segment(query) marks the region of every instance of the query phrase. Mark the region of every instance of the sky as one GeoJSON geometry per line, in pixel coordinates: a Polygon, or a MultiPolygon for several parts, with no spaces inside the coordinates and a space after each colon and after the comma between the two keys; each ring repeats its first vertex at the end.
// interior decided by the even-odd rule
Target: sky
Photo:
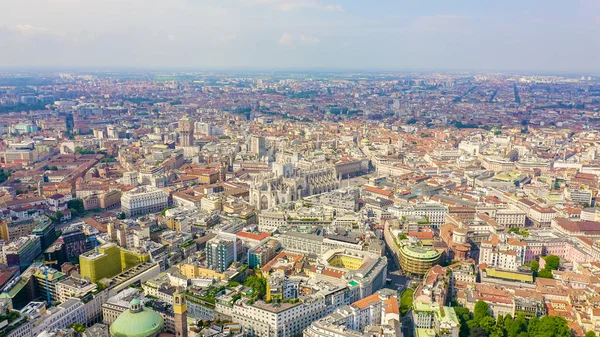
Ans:
{"type": "Polygon", "coordinates": [[[0,68],[128,68],[209,70],[214,69],[301,70],[380,70],[517,71],[596,74],[600,72],[600,0],[0,0],[0,68]]]}

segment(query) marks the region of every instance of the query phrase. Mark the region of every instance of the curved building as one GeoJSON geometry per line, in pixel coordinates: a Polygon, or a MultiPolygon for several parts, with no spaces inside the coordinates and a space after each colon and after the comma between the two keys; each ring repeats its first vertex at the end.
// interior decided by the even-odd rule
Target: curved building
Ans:
{"type": "Polygon", "coordinates": [[[403,270],[409,273],[419,275],[425,275],[431,267],[437,264],[440,259],[442,254],[433,248],[415,245],[405,244],[399,248],[399,261],[403,270]]]}
{"type": "Polygon", "coordinates": [[[144,307],[139,299],[135,298],[130,303],[130,309],[120,314],[110,327],[110,333],[111,337],[155,337],[164,329],[164,320],[160,315],[151,309],[144,307]]]}

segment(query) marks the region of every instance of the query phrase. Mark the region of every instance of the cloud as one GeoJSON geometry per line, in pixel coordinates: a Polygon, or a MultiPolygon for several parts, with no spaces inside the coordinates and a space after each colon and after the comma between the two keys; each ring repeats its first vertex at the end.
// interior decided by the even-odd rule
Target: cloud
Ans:
{"type": "Polygon", "coordinates": [[[28,37],[33,37],[37,35],[49,35],[64,36],[64,33],[60,32],[56,32],[46,28],[42,27],[38,27],[27,24],[19,24],[15,26],[13,30],[28,37]]]}
{"type": "Polygon", "coordinates": [[[292,34],[288,33],[283,33],[279,40],[278,41],[279,44],[283,46],[293,46],[294,40],[294,38],[292,34]]]}
{"type": "Polygon", "coordinates": [[[290,11],[303,10],[312,10],[330,12],[340,12],[344,11],[342,5],[338,4],[325,4],[318,0],[241,0],[245,3],[252,6],[265,6],[273,8],[280,11],[286,12],[290,11]]]}
{"type": "Polygon", "coordinates": [[[316,37],[312,36],[308,36],[302,35],[300,37],[300,41],[304,43],[304,44],[315,45],[319,43],[320,41],[320,39],[316,37]]]}
{"type": "Polygon", "coordinates": [[[170,41],[174,41],[176,40],[176,36],[172,34],[169,34],[167,37],[168,40],[170,41]]]}
{"type": "Polygon", "coordinates": [[[318,37],[301,34],[302,35],[296,36],[287,32],[282,34],[278,41],[279,44],[286,47],[292,47],[298,45],[312,46],[320,44],[320,40],[318,37]]]}

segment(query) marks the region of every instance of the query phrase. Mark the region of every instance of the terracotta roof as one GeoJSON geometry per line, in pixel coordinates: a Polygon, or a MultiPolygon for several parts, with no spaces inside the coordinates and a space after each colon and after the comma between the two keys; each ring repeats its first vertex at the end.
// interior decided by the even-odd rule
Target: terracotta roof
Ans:
{"type": "Polygon", "coordinates": [[[352,306],[354,306],[360,309],[363,309],[369,306],[371,303],[380,301],[378,294],[374,294],[372,295],[367,297],[353,303],[352,302],[352,306]]]}
{"type": "Polygon", "coordinates": [[[239,237],[245,238],[253,240],[260,241],[270,236],[270,233],[261,233],[255,234],[257,233],[242,232],[238,232],[237,235],[239,237]]]}
{"type": "Polygon", "coordinates": [[[600,235],[600,222],[590,221],[571,221],[567,219],[563,218],[555,218],[554,220],[556,224],[562,228],[566,231],[574,233],[578,232],[582,232],[588,235],[600,235]]]}
{"type": "Polygon", "coordinates": [[[99,222],[92,218],[86,218],[82,221],[91,226],[100,232],[105,233],[107,233],[107,225],[99,222]]]}
{"type": "Polygon", "coordinates": [[[393,194],[393,192],[372,186],[368,185],[364,185],[365,190],[369,192],[379,194],[387,197],[391,197],[393,194]]]}

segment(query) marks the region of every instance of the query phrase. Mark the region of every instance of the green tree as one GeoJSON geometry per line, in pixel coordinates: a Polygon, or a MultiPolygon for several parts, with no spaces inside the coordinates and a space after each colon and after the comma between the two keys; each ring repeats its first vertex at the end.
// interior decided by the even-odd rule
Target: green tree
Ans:
{"type": "Polygon", "coordinates": [[[496,324],[496,320],[491,316],[484,316],[479,322],[479,327],[481,327],[486,333],[486,334],[490,335],[492,331],[496,324]]]}
{"type": "Polygon", "coordinates": [[[470,330],[470,334],[469,337],[488,337],[487,332],[486,334],[485,330],[480,327],[477,326],[470,330]]]}
{"type": "Polygon", "coordinates": [[[127,217],[126,216],[124,212],[119,212],[117,215],[117,219],[122,220],[123,220],[127,217]]]}
{"type": "Polygon", "coordinates": [[[64,215],[61,211],[57,211],[55,214],[55,219],[56,217],[57,222],[61,222],[64,217],[64,215]]]}
{"type": "Polygon", "coordinates": [[[512,323],[510,328],[507,332],[507,336],[510,337],[518,337],[518,335],[522,332],[527,332],[527,322],[524,315],[521,314],[516,317],[512,323]]]}
{"type": "Polygon", "coordinates": [[[469,327],[467,323],[467,322],[471,320],[471,315],[470,311],[466,308],[458,306],[454,306],[454,310],[459,320],[460,326],[459,336],[462,337],[469,337],[470,331],[469,327]]]}
{"type": "Polygon", "coordinates": [[[496,327],[501,329],[503,332],[504,328],[504,325],[505,317],[499,314],[496,320],[496,327]]]}
{"type": "Polygon", "coordinates": [[[10,177],[11,173],[9,172],[5,172],[4,169],[0,169],[0,183],[1,183],[5,181],[10,177]]]}
{"type": "Polygon", "coordinates": [[[533,318],[529,320],[527,330],[529,336],[533,336],[533,335],[540,323],[540,321],[538,317],[533,317],[533,318]]]}
{"type": "Polygon", "coordinates": [[[507,333],[507,331],[511,328],[513,321],[513,319],[511,315],[507,314],[504,318],[503,326],[505,333],[506,335],[507,333]]]}
{"type": "Polygon", "coordinates": [[[489,307],[487,303],[481,300],[480,300],[476,302],[473,313],[473,320],[477,326],[478,325],[479,325],[482,319],[486,317],[490,317],[491,316],[489,312],[489,307]]]}
{"type": "Polygon", "coordinates": [[[539,324],[536,324],[532,331],[528,331],[530,337],[571,337],[571,331],[569,327],[565,318],[556,316],[544,316],[539,320],[539,324]]]}
{"type": "Polygon", "coordinates": [[[558,256],[554,255],[549,255],[544,257],[543,257],[546,263],[545,269],[550,270],[558,270],[558,269],[560,265],[560,259],[558,256]]]}
{"type": "Polygon", "coordinates": [[[254,276],[249,276],[244,283],[244,285],[251,287],[254,291],[254,296],[259,299],[263,299],[266,293],[266,280],[263,278],[258,277],[254,276]]]}
{"type": "Polygon", "coordinates": [[[75,153],[78,154],[95,154],[95,151],[91,149],[84,147],[75,147],[75,153]]]}
{"type": "Polygon", "coordinates": [[[74,200],[70,200],[67,202],[68,208],[74,211],[75,215],[80,215],[84,213],[85,211],[83,203],[84,202],[80,199],[72,199],[74,200]]]}
{"type": "Polygon", "coordinates": [[[553,277],[552,272],[550,270],[543,268],[545,269],[540,270],[538,273],[537,277],[544,278],[552,279],[553,277]]]}
{"type": "Polygon", "coordinates": [[[596,337],[596,335],[594,331],[590,330],[586,332],[585,337],[596,337]]]}
{"type": "Polygon", "coordinates": [[[503,328],[497,325],[492,328],[490,333],[489,336],[492,337],[505,337],[503,328]]]}
{"type": "Polygon", "coordinates": [[[70,326],[70,327],[76,331],[76,332],[81,333],[85,332],[86,328],[85,325],[84,325],[80,323],[75,323],[70,326]]]}
{"type": "Polygon", "coordinates": [[[533,260],[530,264],[530,266],[531,270],[535,273],[536,275],[539,270],[539,262],[537,260],[533,260]]]}

